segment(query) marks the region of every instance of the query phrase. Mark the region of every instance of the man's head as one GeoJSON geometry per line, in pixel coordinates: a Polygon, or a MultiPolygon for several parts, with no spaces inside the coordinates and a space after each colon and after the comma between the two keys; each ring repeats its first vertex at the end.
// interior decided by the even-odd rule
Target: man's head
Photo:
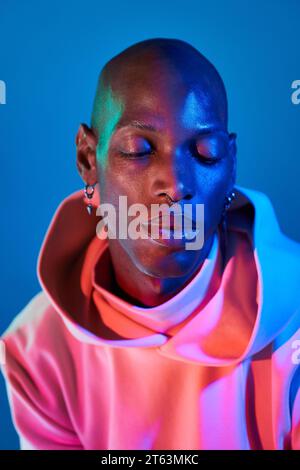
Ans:
{"type": "Polygon", "coordinates": [[[156,38],[136,43],[111,59],[103,68],[100,75],[92,113],[91,126],[80,126],[77,136],[77,167],[84,181],[89,184],[99,182],[100,202],[114,204],[118,216],[119,196],[127,196],[128,206],[135,203],[144,204],[149,210],[152,204],[167,203],[171,198],[184,208],[184,204],[204,204],[205,215],[204,245],[201,250],[186,250],[184,246],[176,249],[148,240],[139,239],[109,240],[111,250],[118,250],[141,271],[155,277],[178,277],[186,275],[207,256],[207,249],[220,221],[226,195],[230,194],[235,182],[236,153],[235,134],[227,133],[227,98],[223,82],[214,66],[198,51],[186,42],[175,39],[156,38]],[[81,137],[84,132],[87,136],[83,143],[81,137]]]}

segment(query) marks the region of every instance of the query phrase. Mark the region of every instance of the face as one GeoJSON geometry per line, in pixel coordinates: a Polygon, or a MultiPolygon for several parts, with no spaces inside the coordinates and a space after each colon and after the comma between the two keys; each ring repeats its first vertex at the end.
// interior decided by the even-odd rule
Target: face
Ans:
{"type": "Polygon", "coordinates": [[[135,86],[130,85],[130,80],[123,82],[117,93],[107,90],[106,101],[108,105],[102,118],[105,123],[98,141],[97,150],[97,170],[101,203],[111,203],[115,208],[118,222],[119,214],[119,196],[127,196],[127,204],[142,204],[146,206],[150,218],[152,204],[167,203],[167,194],[184,209],[184,204],[204,204],[204,246],[197,250],[187,250],[184,243],[174,246],[159,243],[150,239],[123,239],[109,240],[110,249],[115,249],[117,244],[139,270],[149,275],[163,278],[184,276],[207,256],[206,249],[216,230],[221,218],[225,197],[233,187],[235,178],[235,135],[227,133],[226,124],[219,109],[217,97],[209,96],[199,83],[193,84],[190,80],[188,85],[165,67],[157,65],[150,77],[149,70],[139,69],[135,78],[135,86]]]}

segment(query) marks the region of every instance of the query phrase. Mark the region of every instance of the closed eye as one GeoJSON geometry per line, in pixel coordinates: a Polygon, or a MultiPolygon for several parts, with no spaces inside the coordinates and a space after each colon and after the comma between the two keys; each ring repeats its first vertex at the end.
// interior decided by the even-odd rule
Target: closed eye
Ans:
{"type": "Polygon", "coordinates": [[[193,156],[198,160],[206,165],[210,166],[214,165],[219,162],[222,158],[218,156],[213,156],[207,147],[202,145],[192,144],[191,151],[193,156]]]}
{"type": "Polygon", "coordinates": [[[206,165],[214,165],[220,161],[221,161],[221,157],[216,157],[204,155],[198,152],[197,147],[196,149],[193,153],[193,154],[197,160],[198,160],[206,165]]]}
{"type": "Polygon", "coordinates": [[[148,151],[138,152],[128,152],[120,151],[120,154],[125,157],[128,158],[140,158],[154,153],[154,150],[146,150],[148,151]]]}
{"type": "Polygon", "coordinates": [[[204,156],[198,153],[197,152],[196,158],[198,158],[202,162],[207,165],[214,165],[220,161],[221,159],[222,158],[208,157],[204,156]]]}

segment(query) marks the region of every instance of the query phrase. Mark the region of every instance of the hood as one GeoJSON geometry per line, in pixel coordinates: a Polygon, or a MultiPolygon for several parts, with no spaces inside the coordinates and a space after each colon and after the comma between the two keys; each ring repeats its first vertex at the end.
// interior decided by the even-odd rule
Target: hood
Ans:
{"type": "MultiPolygon", "coordinates": [[[[85,208],[82,189],[72,193],[61,202],[54,214],[41,247],[37,264],[37,273],[39,281],[50,302],[61,317],[66,327],[77,340],[95,345],[103,345],[115,347],[156,347],[161,354],[174,359],[210,366],[226,366],[235,364],[259,352],[273,340],[289,322],[296,313],[300,303],[298,292],[300,280],[300,245],[287,237],[281,231],[273,207],[268,197],[261,192],[235,185],[236,198],[228,212],[228,230],[250,231],[257,276],[257,311],[247,345],[243,352],[233,357],[225,353],[216,355],[208,354],[201,346],[199,338],[205,334],[205,308],[183,322],[172,336],[131,320],[107,303],[99,293],[95,297],[94,278],[94,268],[100,256],[107,246],[108,241],[97,238],[95,228],[100,219],[95,214],[89,215],[85,208]]],[[[219,292],[207,302],[212,310],[217,309],[221,312],[224,300],[219,292]]]]}

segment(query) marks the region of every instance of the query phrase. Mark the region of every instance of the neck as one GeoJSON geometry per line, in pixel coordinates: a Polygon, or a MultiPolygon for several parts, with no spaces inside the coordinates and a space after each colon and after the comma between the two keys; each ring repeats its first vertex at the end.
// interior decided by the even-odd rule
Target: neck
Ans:
{"type": "Polygon", "coordinates": [[[130,303],[143,307],[154,307],[163,303],[170,299],[180,291],[194,278],[201,268],[204,261],[208,255],[212,245],[213,239],[213,235],[205,242],[203,247],[199,252],[199,256],[197,261],[191,270],[185,275],[180,277],[164,278],[152,276],[138,269],[120,243],[116,240],[109,240],[109,247],[113,268],[113,293],[117,295],[130,303]]]}

